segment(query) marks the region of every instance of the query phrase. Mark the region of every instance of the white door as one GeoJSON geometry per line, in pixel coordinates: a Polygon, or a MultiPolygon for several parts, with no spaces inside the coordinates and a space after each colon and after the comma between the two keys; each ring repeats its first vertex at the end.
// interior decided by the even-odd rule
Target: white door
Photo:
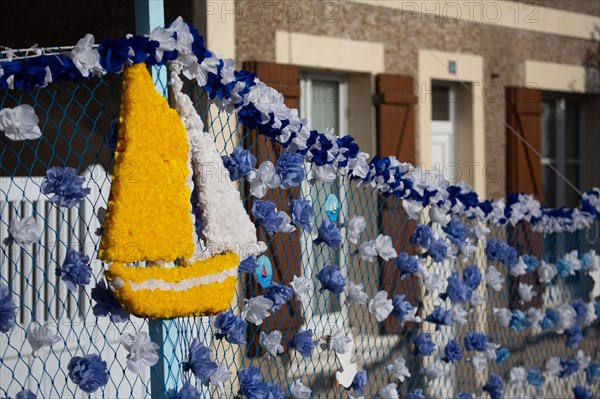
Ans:
{"type": "Polygon", "coordinates": [[[459,174],[458,165],[456,164],[455,145],[455,100],[456,102],[455,88],[449,84],[437,84],[433,83],[432,92],[431,113],[432,117],[431,124],[431,157],[432,167],[448,180],[455,181],[459,174]]]}

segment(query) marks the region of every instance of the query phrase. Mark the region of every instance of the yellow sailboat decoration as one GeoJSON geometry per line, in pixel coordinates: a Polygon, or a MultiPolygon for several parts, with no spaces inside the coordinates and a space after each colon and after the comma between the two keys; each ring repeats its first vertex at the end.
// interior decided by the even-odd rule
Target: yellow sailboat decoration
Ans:
{"type": "Polygon", "coordinates": [[[181,81],[176,70],[171,77],[177,110],[170,108],[165,98],[156,92],[152,79],[144,64],[125,67],[120,122],[114,172],[99,254],[99,259],[111,263],[105,274],[116,297],[124,308],[134,315],[151,318],[168,318],[219,314],[228,309],[233,298],[240,256],[256,255],[264,250],[264,244],[256,241],[256,231],[243,206],[239,193],[231,182],[211,137],[206,133],[189,97],[181,93],[181,81]],[[204,225],[203,238],[196,236],[190,198],[194,187],[193,176],[197,183],[198,198],[193,199],[201,206],[204,225]],[[219,212],[229,216],[233,227],[229,225],[219,212]],[[206,161],[211,163],[211,176],[207,174],[206,161]],[[148,262],[146,267],[132,265],[142,261],[148,262]]]}

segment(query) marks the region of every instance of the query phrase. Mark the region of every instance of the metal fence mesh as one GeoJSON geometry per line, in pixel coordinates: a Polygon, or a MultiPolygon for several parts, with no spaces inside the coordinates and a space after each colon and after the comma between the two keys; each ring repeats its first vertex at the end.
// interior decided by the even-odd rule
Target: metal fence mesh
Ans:
{"type": "MultiPolygon", "coordinates": [[[[43,230],[41,241],[25,249],[15,245],[0,245],[0,282],[8,286],[18,308],[16,327],[7,334],[0,334],[0,396],[11,396],[28,387],[41,398],[87,397],[67,377],[66,365],[71,357],[89,353],[99,353],[108,363],[110,378],[108,385],[90,397],[144,397],[160,392],[167,398],[166,380],[178,390],[186,380],[197,381],[181,368],[193,337],[198,337],[213,349],[214,358],[225,363],[235,377],[225,385],[225,395],[212,387],[197,386],[205,398],[235,397],[238,390],[237,371],[250,365],[260,367],[264,379],[281,383],[286,390],[289,383],[298,379],[311,387],[315,398],[346,398],[353,393],[336,384],[335,372],[340,367],[334,354],[317,349],[311,359],[304,359],[292,349],[270,359],[251,353],[249,346],[238,346],[213,339],[212,318],[178,319],[164,323],[133,318],[128,323],[113,323],[107,318],[97,318],[92,312],[91,288],[103,277],[104,266],[96,257],[99,242],[97,210],[106,206],[110,185],[115,127],[119,112],[121,76],[106,76],[75,83],[54,85],[25,92],[3,90],[0,94],[0,109],[28,103],[35,108],[43,134],[40,140],[13,142],[3,137],[0,152],[0,242],[7,238],[9,222],[17,217],[34,216],[43,230]],[[81,204],[71,209],[55,207],[39,189],[46,170],[53,166],[70,166],[86,177],[92,192],[81,204]],[[138,376],[126,371],[126,352],[118,342],[122,333],[148,330],[155,340],[175,349],[166,352],[158,365],[138,376]],[[95,280],[77,295],[70,292],[54,271],[62,262],[69,247],[91,256],[95,280]],[[27,329],[33,322],[50,323],[60,335],[62,341],[34,357],[25,339],[27,329]]],[[[480,393],[489,372],[499,373],[506,381],[513,366],[542,367],[550,356],[574,357],[578,351],[565,348],[564,337],[530,330],[518,334],[499,326],[492,315],[493,308],[509,307],[517,288],[507,280],[502,292],[479,287],[487,303],[472,310],[465,326],[443,328],[437,332],[428,324],[384,328],[368,311],[367,306],[343,305],[343,299],[329,293],[320,294],[316,279],[309,306],[303,309],[304,325],[314,330],[317,337],[340,328],[353,332],[357,363],[369,374],[365,397],[374,397],[377,391],[392,380],[384,367],[399,355],[404,356],[412,376],[400,384],[400,392],[406,393],[420,387],[432,398],[453,398],[461,391],[480,393]],[[461,340],[467,331],[483,331],[494,342],[510,350],[511,356],[503,366],[489,362],[488,370],[478,376],[469,362],[464,361],[453,367],[442,363],[442,349],[450,338],[461,340]],[[411,337],[419,331],[431,331],[437,346],[436,353],[425,359],[412,357],[411,337]],[[442,378],[429,382],[422,371],[431,363],[436,363],[445,371],[442,378]]],[[[340,200],[340,222],[353,215],[362,215],[368,224],[362,239],[373,239],[380,233],[391,235],[397,252],[412,251],[408,242],[412,224],[400,214],[396,199],[385,199],[341,179],[331,184],[302,183],[300,196],[312,202],[317,226],[325,217],[325,200],[330,193],[340,200]],[[384,223],[382,218],[387,209],[389,213],[384,223]]],[[[302,273],[313,276],[326,264],[339,264],[345,276],[356,284],[362,283],[370,297],[397,279],[380,263],[366,263],[357,256],[355,244],[346,243],[338,250],[313,245],[314,235],[302,231],[299,244],[284,248],[284,259],[300,259],[302,273]]],[[[248,133],[236,123],[236,118],[208,105],[205,94],[190,85],[189,92],[223,154],[229,154],[236,144],[248,142],[248,133]]],[[[574,248],[584,252],[592,248],[600,249],[596,225],[590,231],[544,236],[542,259],[553,262],[574,248]]],[[[579,298],[588,301],[593,284],[588,277],[577,275],[545,288],[544,305],[571,302],[579,298]]],[[[541,392],[528,387],[530,397],[559,398],[570,396],[570,387],[584,383],[585,376],[581,373],[572,378],[548,380],[541,392]]],[[[425,266],[445,277],[475,263],[484,270],[490,264],[481,245],[466,263],[456,260],[425,266]]],[[[442,300],[427,294],[419,283],[404,285],[415,292],[406,296],[418,299],[419,313],[423,318],[442,300]]],[[[585,339],[580,348],[594,359],[599,358],[599,331],[597,323],[584,331],[585,339]]],[[[239,282],[233,311],[238,312],[243,299],[255,296],[255,286],[246,275],[239,282]]],[[[489,237],[514,242],[513,232],[495,227],[489,237]]],[[[526,391],[507,390],[506,397],[516,397],[526,391]]],[[[280,203],[288,204],[289,193],[281,191],[280,203]]],[[[268,324],[284,332],[292,326],[268,324]]],[[[253,142],[260,154],[264,139],[253,142]]],[[[158,73],[158,88],[167,86],[158,73]]],[[[274,262],[273,268],[290,266],[274,262]]],[[[506,274],[504,265],[495,266],[506,274]]]]}

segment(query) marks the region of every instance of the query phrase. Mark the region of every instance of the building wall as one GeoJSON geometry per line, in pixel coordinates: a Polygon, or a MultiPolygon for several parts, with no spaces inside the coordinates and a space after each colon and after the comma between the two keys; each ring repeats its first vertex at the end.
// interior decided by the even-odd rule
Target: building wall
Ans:
{"type": "MultiPolygon", "coordinates": [[[[351,2],[333,2],[334,6],[318,8],[315,2],[287,2],[265,3],[243,0],[236,4],[236,57],[239,63],[246,60],[276,61],[275,36],[277,31],[285,31],[380,43],[384,45],[385,73],[409,74],[417,78],[418,66],[418,50],[425,49],[481,55],[484,60],[484,81],[479,83],[480,93],[485,100],[485,160],[504,171],[505,153],[497,149],[505,147],[505,104],[503,95],[505,86],[531,84],[535,86],[535,82],[524,82],[524,64],[526,60],[536,60],[565,64],[582,64],[594,45],[591,40],[512,29],[494,25],[451,20],[393,9],[351,2]]],[[[595,15],[596,9],[585,1],[543,2],[543,6],[589,13],[595,15]]],[[[486,179],[486,197],[495,198],[505,195],[505,176],[494,174],[486,179]]]]}

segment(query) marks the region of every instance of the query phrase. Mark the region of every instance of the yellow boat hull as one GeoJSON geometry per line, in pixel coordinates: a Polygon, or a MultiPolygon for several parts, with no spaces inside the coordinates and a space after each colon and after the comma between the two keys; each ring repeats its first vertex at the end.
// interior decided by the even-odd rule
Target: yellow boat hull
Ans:
{"type": "Polygon", "coordinates": [[[111,284],[114,294],[124,308],[130,313],[140,317],[159,319],[167,319],[179,317],[204,316],[218,314],[229,309],[235,292],[237,273],[239,258],[237,254],[231,253],[226,253],[204,260],[197,261],[191,265],[165,268],[156,266],[146,267],[134,267],[116,263],[111,265],[106,272],[107,279],[111,284]]]}

